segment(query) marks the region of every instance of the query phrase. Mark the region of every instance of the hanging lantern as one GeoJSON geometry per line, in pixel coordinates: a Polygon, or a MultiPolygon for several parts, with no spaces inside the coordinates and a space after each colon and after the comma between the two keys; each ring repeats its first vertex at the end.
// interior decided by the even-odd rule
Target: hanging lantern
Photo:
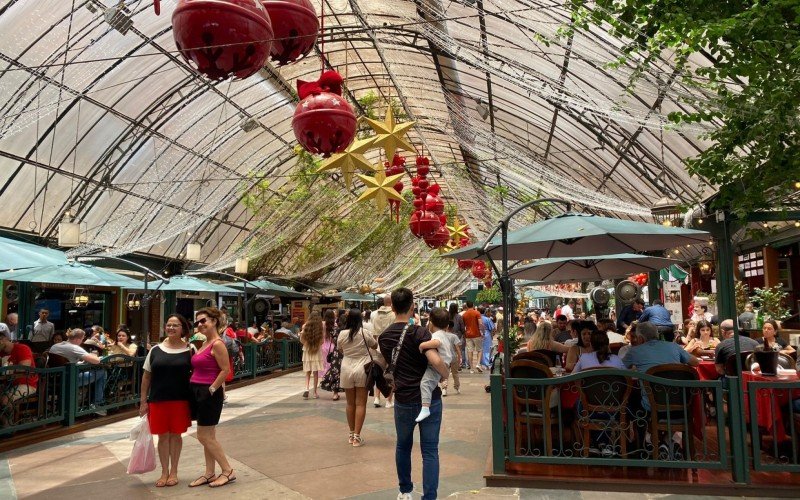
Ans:
{"type": "Polygon", "coordinates": [[[75,307],[82,308],[88,306],[90,299],[89,293],[87,289],[81,288],[79,287],[74,290],[71,300],[75,307]]]}
{"type": "Polygon", "coordinates": [[[236,258],[234,272],[237,274],[245,274],[248,272],[249,264],[249,259],[245,257],[236,258]]]}
{"type": "Polygon", "coordinates": [[[483,280],[488,274],[488,270],[487,266],[485,262],[480,260],[473,261],[472,270],[472,274],[475,278],[483,280]]]}
{"type": "Polygon", "coordinates": [[[415,211],[411,216],[409,223],[410,230],[414,236],[423,238],[432,234],[438,230],[441,224],[437,216],[431,212],[415,211]]]}
{"type": "Polygon", "coordinates": [[[274,39],[270,53],[271,60],[282,66],[295,61],[309,53],[316,42],[319,29],[319,22],[313,4],[308,0],[261,0],[262,4],[269,16],[274,35],[274,39]]]}
{"type": "Polygon", "coordinates": [[[134,293],[127,293],[127,308],[130,310],[139,310],[141,307],[141,295],[134,293]]]}
{"type": "Polygon", "coordinates": [[[441,224],[436,231],[432,234],[423,238],[425,242],[429,247],[433,249],[437,249],[447,245],[450,239],[450,234],[446,227],[441,224]]]}
{"type": "Polygon", "coordinates": [[[231,77],[239,79],[247,78],[260,70],[266,62],[272,45],[273,32],[270,20],[264,7],[255,0],[180,0],[172,15],[173,35],[178,49],[186,60],[200,73],[213,80],[224,80],[231,77]]]}
{"type": "Polygon", "coordinates": [[[58,245],[62,247],[75,247],[80,245],[80,224],[72,221],[69,211],[64,215],[64,219],[58,224],[58,245]]]}
{"type": "Polygon", "coordinates": [[[354,139],[356,130],[356,117],[351,107],[342,96],[342,77],[336,71],[325,71],[321,76],[319,80],[311,82],[297,80],[298,94],[301,100],[295,111],[292,123],[295,136],[302,147],[307,151],[314,154],[320,154],[326,157],[344,151],[354,139]]]}
{"type": "Polygon", "coordinates": [[[186,247],[186,259],[192,261],[198,261],[201,257],[202,245],[198,243],[188,243],[186,247]]]}

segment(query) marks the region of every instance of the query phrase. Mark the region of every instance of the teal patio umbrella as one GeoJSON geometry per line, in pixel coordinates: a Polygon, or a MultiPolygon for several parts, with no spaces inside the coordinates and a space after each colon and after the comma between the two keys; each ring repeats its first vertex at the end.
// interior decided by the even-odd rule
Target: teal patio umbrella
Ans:
{"type": "Polygon", "coordinates": [[[176,275],[169,278],[169,283],[164,283],[159,280],[148,283],[148,288],[152,290],[171,291],[185,291],[223,293],[241,293],[241,291],[227,286],[218,284],[187,275],[176,275]]]}
{"type": "Polygon", "coordinates": [[[622,278],[635,273],[655,271],[668,267],[676,262],[672,259],[635,254],[626,253],[622,254],[591,256],[552,258],[541,259],[532,264],[510,270],[508,275],[512,278],[517,278],[533,280],[548,284],[593,281],[600,281],[604,279],[622,278]]]}
{"type": "MultiPolygon", "coordinates": [[[[254,289],[268,292],[277,296],[291,298],[308,298],[308,294],[302,293],[285,286],[274,283],[268,280],[255,280],[247,283],[248,292],[250,292],[254,289]]],[[[228,285],[229,287],[239,289],[244,289],[245,283],[233,283],[228,285]]]]}
{"type": "Polygon", "coordinates": [[[340,295],[342,301],[351,302],[373,302],[376,300],[374,295],[367,295],[358,293],[350,292],[342,292],[338,295],[340,295]]]}
{"type": "Polygon", "coordinates": [[[73,262],[56,265],[49,265],[26,269],[7,271],[0,273],[0,280],[12,280],[20,282],[29,282],[74,285],[120,287],[130,289],[144,289],[144,282],[140,281],[91,265],[73,262]]]}
{"type": "MultiPolygon", "coordinates": [[[[553,218],[541,221],[508,233],[507,239],[508,249],[508,260],[522,260],[555,257],[577,257],[591,255],[603,255],[662,250],[680,245],[704,243],[710,239],[708,232],[678,227],[667,227],[657,224],[610,218],[586,214],[567,213],[553,218]]],[[[498,234],[490,242],[474,244],[442,255],[446,258],[475,259],[487,255],[494,260],[500,260],[502,256],[501,238],[498,234]],[[481,252],[485,244],[486,252],[481,252]]]]}
{"type": "Polygon", "coordinates": [[[0,237],[0,270],[4,270],[30,268],[54,265],[67,264],[67,258],[65,253],[57,250],[34,244],[3,237],[0,237]]]}

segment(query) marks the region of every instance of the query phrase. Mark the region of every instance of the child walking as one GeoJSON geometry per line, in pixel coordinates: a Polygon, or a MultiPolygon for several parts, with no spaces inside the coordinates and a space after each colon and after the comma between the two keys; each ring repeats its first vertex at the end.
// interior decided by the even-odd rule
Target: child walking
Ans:
{"type": "Polygon", "coordinates": [[[323,337],[322,320],[319,311],[313,311],[310,315],[309,319],[303,326],[300,336],[300,340],[303,347],[303,358],[302,356],[303,367],[306,377],[306,389],[303,395],[304,400],[309,398],[309,388],[312,371],[314,380],[314,399],[318,399],[317,387],[319,376],[319,371],[323,369],[323,353],[321,348],[323,341],[323,337]]]}
{"type": "Polygon", "coordinates": [[[454,358],[452,344],[447,337],[447,329],[450,319],[448,311],[442,308],[435,308],[430,312],[429,319],[432,340],[421,343],[419,347],[421,352],[430,349],[436,349],[447,368],[441,374],[432,365],[428,366],[421,380],[420,385],[422,408],[415,421],[420,422],[430,416],[430,405],[433,392],[441,381],[448,378],[451,363],[454,358]]]}

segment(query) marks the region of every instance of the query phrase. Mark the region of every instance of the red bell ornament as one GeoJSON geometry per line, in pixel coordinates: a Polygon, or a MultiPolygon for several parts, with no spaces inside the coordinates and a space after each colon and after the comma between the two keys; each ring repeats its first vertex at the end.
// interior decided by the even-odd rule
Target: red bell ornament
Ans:
{"type": "Polygon", "coordinates": [[[270,53],[270,59],[280,65],[284,65],[295,61],[309,53],[316,42],[319,29],[319,21],[314,7],[310,0],[260,0],[269,16],[274,33],[274,39],[270,53]]]}
{"type": "Polygon", "coordinates": [[[200,73],[213,80],[222,80],[233,77],[239,79],[247,78],[260,70],[265,64],[272,46],[273,31],[269,17],[261,4],[252,0],[180,0],[172,15],[173,36],[178,49],[184,58],[200,73]]]}
{"type": "Polygon", "coordinates": [[[461,259],[456,261],[459,269],[464,270],[470,270],[473,266],[474,261],[469,259],[461,259]]]}
{"type": "Polygon", "coordinates": [[[443,215],[445,206],[442,199],[436,195],[432,194],[429,188],[426,200],[425,209],[433,212],[439,215],[443,215]]]}
{"type": "Polygon", "coordinates": [[[473,262],[472,269],[472,274],[475,278],[483,280],[488,274],[487,264],[483,261],[477,260],[473,262]]]}
{"type": "Polygon", "coordinates": [[[311,153],[326,156],[344,151],[354,139],[356,131],[356,117],[351,107],[342,96],[341,88],[343,81],[341,75],[334,71],[325,71],[318,80],[313,82],[297,81],[298,93],[301,100],[296,108],[292,122],[295,136],[302,147],[311,153]]]}
{"type": "Polygon", "coordinates": [[[439,229],[441,225],[439,219],[433,213],[416,210],[411,216],[409,223],[409,228],[414,236],[423,238],[432,234],[439,229]]]}
{"type": "Polygon", "coordinates": [[[434,233],[424,238],[425,243],[431,248],[436,249],[445,246],[448,242],[450,238],[449,232],[446,227],[440,226],[434,233]]]}

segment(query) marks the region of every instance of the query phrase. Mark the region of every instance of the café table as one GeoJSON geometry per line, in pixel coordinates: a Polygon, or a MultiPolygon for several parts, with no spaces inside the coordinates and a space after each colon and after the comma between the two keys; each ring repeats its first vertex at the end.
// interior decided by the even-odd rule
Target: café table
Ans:
{"type": "MultiPolygon", "coordinates": [[[[800,398],[800,389],[759,388],[756,392],[757,422],[758,426],[766,431],[768,435],[772,435],[779,441],[787,441],[789,437],[786,432],[786,424],[782,410],[795,399],[800,398]]],[[[749,371],[742,371],[742,381],[744,393],[744,401],[746,420],[750,422],[750,412],[748,386],[750,382],[771,382],[775,384],[797,382],[798,378],[797,373],[792,371],[781,373],[775,376],[769,376],[749,371]]]]}
{"type": "Polygon", "coordinates": [[[715,363],[713,359],[701,359],[700,364],[694,368],[697,373],[700,380],[717,380],[721,375],[716,371],[716,367],[715,363]]]}

